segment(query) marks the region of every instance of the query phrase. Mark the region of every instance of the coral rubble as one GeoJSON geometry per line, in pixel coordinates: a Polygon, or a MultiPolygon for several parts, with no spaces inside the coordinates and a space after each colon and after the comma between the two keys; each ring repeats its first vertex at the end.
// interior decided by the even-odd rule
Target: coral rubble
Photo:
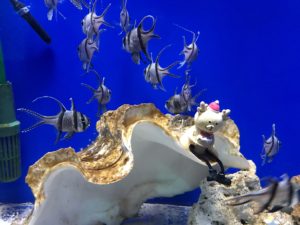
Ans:
{"type": "Polygon", "coordinates": [[[263,225],[293,225],[294,223],[292,216],[287,213],[278,211],[274,213],[262,213],[257,215],[253,214],[253,210],[249,204],[246,204],[234,207],[228,206],[225,202],[232,197],[248,193],[248,192],[258,190],[261,188],[259,179],[256,175],[256,165],[251,161],[249,161],[250,166],[249,170],[242,170],[233,174],[227,175],[232,179],[232,183],[230,187],[225,186],[214,182],[207,182],[206,180],[202,180],[200,184],[201,194],[200,198],[197,204],[194,205],[189,216],[189,225],[240,225],[244,224],[263,225]]]}

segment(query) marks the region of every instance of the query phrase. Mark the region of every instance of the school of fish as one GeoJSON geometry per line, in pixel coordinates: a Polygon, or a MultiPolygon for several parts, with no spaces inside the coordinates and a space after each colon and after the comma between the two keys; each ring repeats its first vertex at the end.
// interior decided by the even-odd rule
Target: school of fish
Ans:
{"type": "MultiPolygon", "coordinates": [[[[169,65],[163,68],[160,64],[160,59],[165,50],[171,46],[170,43],[161,49],[154,60],[149,52],[148,45],[149,41],[153,39],[160,39],[160,36],[154,32],[158,20],[153,15],[147,15],[142,18],[138,24],[132,24],[127,7],[127,0],[121,0],[121,10],[119,20],[119,24],[121,31],[119,35],[125,34],[122,38],[122,48],[131,55],[132,61],[136,64],[145,63],[144,74],[144,80],[148,83],[155,89],[160,89],[166,91],[162,82],[165,77],[179,78],[181,77],[169,71],[178,64],[178,69],[185,67],[185,81],[179,94],[175,88],[175,93],[165,102],[165,107],[171,114],[185,114],[192,111],[192,108],[198,104],[196,99],[206,90],[202,90],[193,97],[192,89],[197,84],[190,84],[191,77],[190,73],[193,62],[198,58],[199,50],[197,43],[200,34],[199,30],[197,33],[178,24],[174,24],[177,28],[192,34],[192,41],[188,44],[184,35],[183,38],[183,49],[179,54],[184,56],[183,61],[175,60],[169,65]],[[152,26],[147,30],[143,27],[146,20],[150,21],[152,26]]],[[[69,0],[75,7],[80,10],[87,8],[88,12],[81,21],[81,27],[84,37],[77,48],[78,56],[85,74],[94,74],[99,82],[97,88],[85,83],[80,84],[92,92],[92,96],[87,102],[88,105],[95,99],[98,105],[98,117],[102,113],[106,111],[106,105],[110,102],[112,92],[105,84],[105,78],[101,76],[94,68],[92,61],[95,53],[99,52],[100,38],[101,34],[106,30],[103,26],[107,28],[115,28],[104,19],[111,6],[110,2],[99,16],[96,12],[97,4],[97,0],[87,2],[84,0],[69,0]]],[[[252,204],[255,213],[260,213],[264,211],[273,212],[289,207],[293,207],[300,202],[300,186],[289,179],[288,175],[283,175],[280,181],[274,178],[269,178],[267,186],[258,191],[254,191],[244,195],[235,197],[227,201],[227,204],[233,207],[245,204],[252,204]]],[[[51,116],[42,115],[32,110],[25,108],[19,108],[18,111],[24,112],[38,119],[38,122],[22,131],[24,133],[28,132],[42,125],[50,125],[56,128],[57,132],[56,143],[62,139],[62,132],[66,133],[63,139],[70,139],[76,133],[84,132],[90,125],[90,119],[84,114],[76,109],[73,99],[70,97],[71,105],[71,109],[67,110],[63,103],[55,97],[49,96],[42,96],[33,100],[33,102],[43,99],[49,99],[55,101],[61,110],[55,115],[51,116]]],[[[261,157],[263,161],[262,165],[272,162],[273,158],[278,154],[281,144],[275,132],[275,124],[273,124],[271,136],[267,140],[263,134],[263,146],[261,157]]],[[[67,18],[59,11],[58,6],[63,1],[59,0],[44,0],[45,4],[48,9],[47,16],[48,20],[52,20],[54,15],[57,20],[57,14],[64,18],[67,18]]]]}

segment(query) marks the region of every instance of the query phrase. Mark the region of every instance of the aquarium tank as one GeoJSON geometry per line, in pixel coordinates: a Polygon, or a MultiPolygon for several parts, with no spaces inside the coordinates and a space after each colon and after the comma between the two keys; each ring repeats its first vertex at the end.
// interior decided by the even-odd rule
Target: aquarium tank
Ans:
{"type": "MultiPolygon", "coordinates": [[[[59,217],[59,210],[52,212],[51,204],[57,206],[50,193],[55,193],[54,199],[70,199],[69,205],[76,205],[75,193],[82,195],[83,209],[73,206],[69,209],[74,215],[82,212],[82,217],[78,216],[78,224],[131,224],[123,220],[132,217],[141,206],[174,207],[178,208],[160,208],[174,215],[184,207],[185,222],[177,222],[170,216],[170,224],[201,224],[199,215],[192,208],[201,210],[199,204],[211,192],[224,190],[214,186],[210,189],[201,182],[210,182],[229,188],[237,183],[235,174],[245,173],[243,183],[252,183],[246,177],[255,176],[256,187],[233,195],[242,197],[228,203],[233,207],[257,200],[242,200],[243,195],[257,189],[266,188],[267,201],[254,212],[255,223],[250,217],[239,219],[240,224],[259,224],[257,215],[267,211],[277,213],[286,207],[294,208],[299,199],[297,182],[291,181],[283,174],[293,177],[300,174],[298,145],[300,105],[299,100],[300,3],[294,0],[282,1],[215,1],[189,0],[185,1],[91,0],[46,0],[42,1],[18,0],[2,0],[0,5],[0,209],[6,205],[30,204],[33,214],[24,224],[51,224],[49,218],[59,217]],[[99,196],[99,203],[109,195],[116,203],[114,210],[119,212],[106,214],[117,219],[106,220],[105,213],[98,217],[93,214],[88,221],[89,209],[97,207],[95,196],[99,196]],[[275,204],[276,194],[286,184],[287,197],[275,204]],[[146,185],[145,190],[135,189],[138,185],[146,185]],[[123,212],[125,207],[139,206],[123,212]],[[137,196],[144,196],[130,203],[137,196]]],[[[282,222],[264,224],[290,224],[283,218],[282,222]]],[[[101,205],[100,211],[113,206],[101,205]]],[[[234,222],[226,223],[223,217],[223,224],[239,224],[234,222]]],[[[210,221],[202,224],[215,224],[210,221]]]]}

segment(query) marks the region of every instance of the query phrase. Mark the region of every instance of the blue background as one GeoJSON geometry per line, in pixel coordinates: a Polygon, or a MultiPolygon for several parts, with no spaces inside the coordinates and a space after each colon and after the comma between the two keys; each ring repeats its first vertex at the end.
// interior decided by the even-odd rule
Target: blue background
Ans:
{"type": "MultiPolygon", "coordinates": [[[[284,173],[291,175],[299,174],[299,83],[300,65],[299,61],[300,43],[300,1],[221,1],[185,0],[187,1],[155,0],[150,1],[128,0],[128,8],[132,21],[139,21],[144,15],[151,14],[158,18],[156,31],[163,39],[150,41],[149,50],[155,56],[162,47],[171,43],[172,47],[167,49],[161,57],[161,65],[165,66],[181,58],[178,54],[182,49],[182,35],[186,35],[187,39],[191,40],[190,34],[175,27],[173,22],[202,33],[197,43],[200,49],[199,59],[192,65],[192,80],[198,80],[194,93],[204,88],[209,89],[199,100],[212,101],[219,98],[222,108],[228,108],[232,110],[231,118],[235,120],[240,130],[241,138],[241,152],[248,158],[254,160],[258,167],[258,176],[279,176],[284,173]],[[283,144],[280,152],[271,164],[261,167],[260,153],[262,146],[262,133],[269,137],[273,121],[277,126],[277,134],[283,144]]],[[[85,133],[77,134],[70,140],[54,145],[55,129],[49,126],[43,126],[29,133],[21,135],[23,176],[16,182],[8,184],[0,184],[0,202],[16,202],[33,201],[32,193],[24,181],[29,166],[46,153],[62,147],[72,146],[78,151],[97,136],[95,128],[97,103],[85,105],[92,93],[79,84],[84,82],[96,87],[97,81],[93,75],[80,76],[83,72],[76,50],[84,36],[81,30],[81,21],[87,11],[79,11],[67,0],[59,5],[59,10],[68,18],[50,22],[46,18],[47,10],[42,1],[25,1],[31,8],[31,12],[52,37],[52,45],[46,45],[14,11],[8,0],[0,2],[0,33],[4,52],[7,77],[13,83],[16,107],[26,107],[47,115],[54,115],[59,110],[55,103],[45,100],[33,104],[31,101],[38,96],[49,95],[59,98],[66,106],[70,107],[69,97],[73,97],[78,109],[92,118],[92,125],[85,133]]],[[[117,26],[114,30],[109,28],[101,35],[100,52],[96,53],[93,62],[96,70],[106,78],[106,83],[113,93],[108,109],[115,109],[124,103],[137,104],[144,102],[152,102],[165,113],[164,103],[174,93],[175,87],[180,87],[184,82],[184,70],[172,70],[182,76],[181,80],[168,77],[163,81],[167,91],[153,90],[151,86],[144,81],[143,74],[144,65],[137,66],[133,63],[129,54],[122,49],[120,30],[117,26]]],[[[198,198],[199,189],[189,194],[170,199],[161,199],[158,201],[179,204],[191,204],[198,198]]],[[[119,21],[120,1],[114,1],[105,19],[113,25],[119,21]]],[[[32,124],[35,120],[25,114],[17,114],[23,128],[32,124]]],[[[110,1],[103,0],[103,6],[98,0],[98,15],[110,1]]]]}

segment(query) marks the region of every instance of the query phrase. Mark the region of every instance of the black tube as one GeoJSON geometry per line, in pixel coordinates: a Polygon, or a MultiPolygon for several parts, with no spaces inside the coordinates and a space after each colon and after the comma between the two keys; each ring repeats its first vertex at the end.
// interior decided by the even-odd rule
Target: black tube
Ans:
{"type": "Polygon", "coordinates": [[[51,38],[50,37],[43,28],[42,28],[31,14],[29,11],[29,8],[22,3],[17,0],[10,0],[13,6],[15,11],[26,20],[35,31],[45,42],[49,44],[51,42],[51,38]]]}

